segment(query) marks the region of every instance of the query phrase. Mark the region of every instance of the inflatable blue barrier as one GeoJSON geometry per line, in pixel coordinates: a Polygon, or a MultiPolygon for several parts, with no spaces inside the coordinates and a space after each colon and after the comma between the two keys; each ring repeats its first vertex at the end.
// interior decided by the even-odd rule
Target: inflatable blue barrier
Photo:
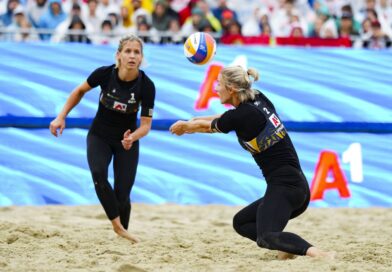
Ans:
{"type": "MultiPolygon", "coordinates": [[[[132,195],[132,200],[137,202],[154,203],[168,202],[186,204],[200,204],[215,203],[231,205],[244,205],[262,196],[265,189],[265,182],[259,169],[249,154],[240,147],[234,134],[225,135],[217,134],[195,134],[179,137],[172,135],[167,131],[153,131],[141,140],[140,161],[135,185],[132,195]]],[[[98,203],[87,163],[85,148],[87,129],[66,129],[61,137],[55,138],[45,129],[0,128],[0,193],[0,205],[83,204],[98,203]]],[[[323,207],[328,206],[360,207],[379,206],[392,207],[392,183],[391,178],[392,162],[389,158],[392,139],[389,135],[362,133],[305,133],[291,132],[291,138],[296,146],[304,172],[310,185],[314,177],[316,165],[321,151],[328,150],[338,153],[341,168],[347,180],[347,186],[351,194],[350,198],[341,198],[337,190],[326,190],[323,199],[311,202],[313,206],[323,207]],[[352,170],[359,155],[363,174],[361,181],[352,176],[352,170]],[[360,143],[362,152],[352,154],[348,161],[343,161],[343,154],[349,152],[352,143],[360,143]]],[[[113,182],[113,174],[110,167],[110,181],[113,182]]]]}
{"type": "MultiPolygon", "coordinates": [[[[245,64],[259,70],[262,79],[254,85],[273,101],[297,148],[305,174],[311,185],[315,175],[315,169],[321,152],[327,150],[337,153],[351,196],[342,199],[337,190],[326,190],[322,200],[312,201],[313,206],[342,206],[347,207],[392,206],[391,164],[390,155],[392,124],[392,55],[390,51],[374,51],[322,48],[268,48],[256,46],[240,47],[219,45],[213,65],[245,64]],[[354,145],[355,153],[350,153],[354,145]]],[[[51,119],[59,112],[72,89],[86,79],[95,68],[113,63],[116,48],[111,46],[99,46],[76,44],[0,43],[0,140],[0,205],[83,204],[98,203],[86,162],[85,145],[86,130],[95,114],[98,103],[99,89],[92,90],[71,113],[63,136],[55,139],[46,129],[51,119]]],[[[132,195],[133,201],[151,203],[174,202],[184,204],[197,204],[216,203],[232,205],[244,205],[262,196],[266,185],[260,171],[249,155],[239,147],[234,135],[187,135],[179,138],[169,134],[167,130],[174,120],[221,113],[228,109],[215,98],[211,99],[206,109],[196,110],[195,105],[209,66],[195,66],[184,58],[181,46],[165,45],[146,45],[144,70],[155,82],[157,93],[152,133],[141,140],[141,155],[136,182],[132,195]]],[[[110,172],[111,182],[114,175],[110,172]]]]}

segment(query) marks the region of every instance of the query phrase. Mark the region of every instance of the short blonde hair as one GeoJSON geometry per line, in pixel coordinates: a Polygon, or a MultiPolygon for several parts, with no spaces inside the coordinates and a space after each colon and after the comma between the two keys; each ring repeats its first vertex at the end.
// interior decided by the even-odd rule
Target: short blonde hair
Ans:
{"type": "Polygon", "coordinates": [[[240,66],[230,66],[222,69],[221,74],[221,79],[224,86],[233,90],[237,93],[239,101],[243,102],[254,99],[257,92],[251,88],[253,83],[259,79],[259,74],[257,70],[253,68],[248,68],[250,69],[245,70],[240,66]]]}
{"type": "MultiPolygon", "coordinates": [[[[133,34],[128,34],[130,35],[125,36],[120,39],[118,47],[117,52],[118,53],[122,51],[124,46],[128,41],[131,42],[135,41],[139,43],[141,48],[141,52],[143,56],[143,48],[144,44],[142,40],[137,36],[133,34]]],[[[115,68],[118,68],[119,66],[119,64],[117,58],[116,59],[116,64],[115,68]]]]}

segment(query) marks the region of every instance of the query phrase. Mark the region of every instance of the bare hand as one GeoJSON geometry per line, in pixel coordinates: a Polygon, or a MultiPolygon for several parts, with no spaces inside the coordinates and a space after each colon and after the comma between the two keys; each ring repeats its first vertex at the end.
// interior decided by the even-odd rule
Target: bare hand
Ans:
{"type": "Polygon", "coordinates": [[[62,133],[65,128],[65,120],[61,118],[57,117],[57,118],[53,120],[50,124],[49,128],[51,133],[56,137],[58,137],[58,135],[62,135],[62,133]],[[58,134],[57,130],[60,129],[59,134],[58,134]]]}
{"type": "Polygon", "coordinates": [[[129,129],[124,133],[123,138],[123,140],[121,142],[124,148],[124,149],[129,150],[131,148],[134,141],[133,135],[132,135],[130,130],[129,129]]]}
{"type": "Polygon", "coordinates": [[[173,134],[177,134],[175,135],[180,136],[186,133],[187,125],[187,121],[181,121],[182,120],[175,122],[170,128],[170,132],[173,134]]]}

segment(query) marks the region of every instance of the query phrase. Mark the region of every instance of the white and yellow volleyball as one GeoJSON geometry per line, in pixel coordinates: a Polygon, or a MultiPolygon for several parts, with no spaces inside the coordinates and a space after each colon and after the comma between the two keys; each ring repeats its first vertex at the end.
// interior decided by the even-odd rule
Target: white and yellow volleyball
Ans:
{"type": "Polygon", "coordinates": [[[216,42],[214,38],[210,34],[203,32],[197,32],[190,35],[187,39],[184,44],[184,53],[187,59],[191,62],[198,65],[203,65],[209,62],[214,58],[216,51],[216,42]]]}

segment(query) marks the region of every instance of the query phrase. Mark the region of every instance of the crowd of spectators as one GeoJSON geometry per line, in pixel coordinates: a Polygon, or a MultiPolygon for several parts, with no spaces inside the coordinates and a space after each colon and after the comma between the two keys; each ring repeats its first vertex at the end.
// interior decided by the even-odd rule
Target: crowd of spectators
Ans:
{"type": "Polygon", "coordinates": [[[117,43],[121,36],[128,33],[136,33],[147,42],[156,43],[182,43],[187,36],[194,32],[203,31],[212,33],[221,43],[234,43],[239,41],[229,37],[304,37],[330,39],[349,38],[356,47],[383,48],[390,47],[392,32],[392,0],[0,0],[0,35],[9,40],[22,41],[48,40],[56,42],[78,42],[102,44],[117,43]]]}

